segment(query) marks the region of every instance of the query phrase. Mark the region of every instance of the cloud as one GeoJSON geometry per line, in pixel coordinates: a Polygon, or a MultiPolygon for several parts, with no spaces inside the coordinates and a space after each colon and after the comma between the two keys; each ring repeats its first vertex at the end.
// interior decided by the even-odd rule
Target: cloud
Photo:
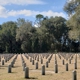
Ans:
{"type": "Polygon", "coordinates": [[[40,13],[42,14],[49,17],[51,16],[56,17],[54,16],[59,16],[66,17],[66,15],[62,12],[54,12],[51,10],[47,11],[44,11],[40,13]]]}
{"type": "Polygon", "coordinates": [[[14,17],[22,15],[27,16],[31,16],[32,17],[37,15],[38,14],[42,14],[42,15],[50,17],[51,16],[55,17],[56,16],[61,16],[65,18],[67,16],[62,12],[58,12],[60,13],[56,12],[51,11],[53,10],[44,11],[40,12],[41,11],[36,11],[32,10],[34,11],[30,10],[25,10],[27,9],[21,10],[10,10],[12,11],[6,10],[6,8],[2,6],[0,6],[0,17],[5,18],[10,17],[14,17]]]}
{"type": "Polygon", "coordinates": [[[67,0],[67,2],[75,1],[77,0],[67,0]]]}
{"type": "Polygon", "coordinates": [[[0,6],[0,17],[4,17],[3,18],[7,17],[6,14],[7,14],[7,10],[2,6],[0,6]]]}
{"type": "Polygon", "coordinates": [[[36,4],[44,4],[46,3],[40,0],[7,0],[3,1],[5,0],[0,0],[0,5],[9,5],[14,4],[19,5],[23,5],[36,4]]]}

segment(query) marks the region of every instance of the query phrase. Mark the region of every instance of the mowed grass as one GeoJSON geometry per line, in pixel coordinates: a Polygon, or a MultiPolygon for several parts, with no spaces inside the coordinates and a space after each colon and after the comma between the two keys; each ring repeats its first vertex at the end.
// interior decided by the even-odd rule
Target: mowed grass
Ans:
{"type": "MultiPolygon", "coordinates": [[[[44,57],[43,60],[43,64],[40,63],[40,58],[38,62],[39,66],[39,69],[35,69],[35,65],[32,65],[32,62],[30,62],[30,56],[28,60],[24,55],[23,53],[22,55],[23,57],[26,63],[26,64],[29,68],[29,79],[25,79],[24,77],[24,73],[22,65],[21,56],[21,54],[19,54],[17,58],[13,68],[12,69],[12,73],[8,73],[8,66],[15,56],[12,58],[10,58],[12,59],[4,64],[6,65],[1,66],[1,61],[0,64],[0,80],[72,80],[72,75],[73,77],[72,72],[74,70],[74,66],[75,54],[73,60],[72,59],[71,64],[69,64],[69,71],[65,71],[65,65],[62,65],[62,60],[64,59],[65,61],[65,64],[70,62],[67,60],[66,60],[62,57],[61,56],[61,60],[58,56],[59,55],[56,55],[57,59],[58,69],[58,73],[54,73],[54,61],[55,55],[53,55],[51,60],[49,64],[49,67],[44,69],[46,70],[46,74],[44,75],[41,74],[42,70],[41,72],[42,65],[45,65],[47,60],[49,60],[44,57]]],[[[77,80],[80,80],[80,75],[79,77],[80,73],[80,59],[78,55],[77,54],[77,58],[78,64],[77,62],[78,66],[78,69],[76,69],[77,73],[77,80]]],[[[38,60],[35,60],[35,64],[37,61],[38,60]]],[[[49,58],[51,54],[50,54],[48,58],[49,58]]],[[[41,54],[38,55],[41,56],[41,54]]]]}

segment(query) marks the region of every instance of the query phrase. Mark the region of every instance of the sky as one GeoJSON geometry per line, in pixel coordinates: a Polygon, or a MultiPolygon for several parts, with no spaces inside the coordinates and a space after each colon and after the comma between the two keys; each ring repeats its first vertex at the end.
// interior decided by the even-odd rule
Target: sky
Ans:
{"type": "Polygon", "coordinates": [[[65,18],[67,18],[67,14],[64,12],[63,8],[67,0],[0,0],[0,24],[3,24],[4,22],[11,21],[17,21],[18,18],[24,18],[25,20],[29,20],[34,22],[36,19],[35,15],[36,16],[38,14],[42,14],[42,15],[50,17],[51,16],[55,17],[56,16],[61,16],[65,18]]]}

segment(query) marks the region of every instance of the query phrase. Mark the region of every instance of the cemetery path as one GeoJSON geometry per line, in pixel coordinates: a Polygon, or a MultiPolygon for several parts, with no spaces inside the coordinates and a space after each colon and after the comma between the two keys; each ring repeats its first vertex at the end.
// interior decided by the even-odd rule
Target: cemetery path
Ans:
{"type": "MultiPolygon", "coordinates": [[[[17,59],[15,61],[14,68],[13,66],[12,71],[11,75],[9,75],[15,78],[13,79],[16,80],[21,80],[22,79],[23,80],[24,77],[22,76],[24,76],[24,72],[22,66],[21,56],[22,55],[18,54],[17,59]],[[17,77],[15,77],[15,76],[16,76],[17,77]]],[[[11,77],[10,78],[9,80],[13,80],[11,77]]]]}
{"type": "Polygon", "coordinates": [[[21,56],[20,53],[17,57],[16,61],[14,66],[17,67],[21,67],[22,66],[21,61],[21,56]]]}

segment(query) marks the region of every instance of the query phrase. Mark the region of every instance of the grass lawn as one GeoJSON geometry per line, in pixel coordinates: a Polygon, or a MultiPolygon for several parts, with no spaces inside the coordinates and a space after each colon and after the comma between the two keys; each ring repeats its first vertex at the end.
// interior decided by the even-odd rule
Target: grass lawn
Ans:
{"type": "MultiPolygon", "coordinates": [[[[74,57],[71,62],[71,64],[69,64],[69,71],[65,71],[65,65],[62,65],[62,60],[65,58],[61,57],[61,59],[57,56],[59,55],[56,55],[57,59],[58,69],[58,73],[54,73],[54,61],[55,55],[53,55],[51,60],[49,64],[49,67],[47,68],[45,67],[46,72],[45,75],[41,75],[41,71],[42,65],[45,65],[46,63],[46,62],[51,55],[51,53],[47,59],[44,57],[43,60],[43,64],[40,63],[40,58],[38,62],[39,66],[39,69],[35,69],[35,65],[32,65],[32,62],[30,62],[30,56],[28,60],[24,55],[23,53],[22,55],[23,57],[26,63],[26,64],[29,68],[29,79],[25,79],[24,77],[24,73],[22,65],[21,56],[19,53],[13,68],[12,69],[12,73],[8,73],[8,66],[15,56],[11,58],[8,62],[5,63],[5,65],[1,65],[1,61],[0,64],[0,80],[72,80],[72,71],[74,70],[74,66],[75,54],[74,57]]],[[[80,80],[80,75],[79,77],[80,73],[80,59],[78,55],[77,56],[77,61],[78,69],[76,69],[77,73],[77,80],[80,80]]],[[[67,60],[65,60],[65,63],[69,63],[69,61],[67,60]]],[[[35,60],[35,64],[37,61],[38,60],[35,60]]],[[[41,54],[38,55],[41,56],[41,54]]]]}

